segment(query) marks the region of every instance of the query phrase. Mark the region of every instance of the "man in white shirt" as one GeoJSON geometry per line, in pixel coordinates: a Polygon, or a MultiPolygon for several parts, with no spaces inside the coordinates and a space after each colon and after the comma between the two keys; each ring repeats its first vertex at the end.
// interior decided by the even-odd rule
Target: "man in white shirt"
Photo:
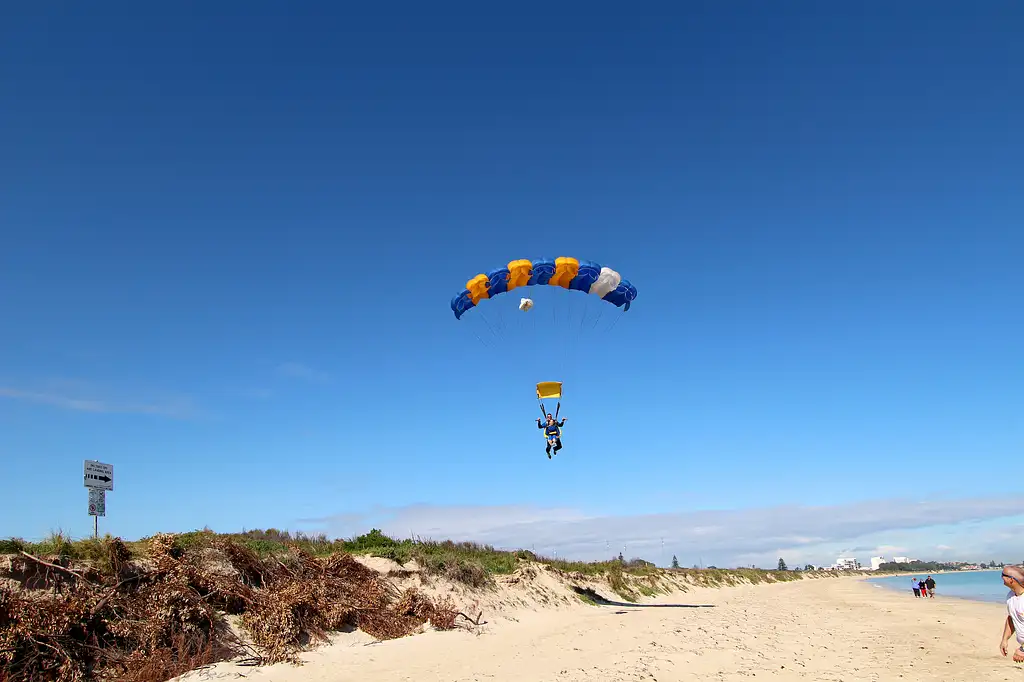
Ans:
{"type": "Polygon", "coordinates": [[[1017,566],[1005,566],[1002,571],[1003,584],[1010,588],[1006,598],[1007,610],[1008,614],[1004,625],[1000,649],[1001,653],[1006,656],[1008,652],[1008,644],[1011,637],[1016,635],[1018,646],[1013,655],[1013,660],[1018,663],[1024,662],[1024,570],[1017,566]]]}

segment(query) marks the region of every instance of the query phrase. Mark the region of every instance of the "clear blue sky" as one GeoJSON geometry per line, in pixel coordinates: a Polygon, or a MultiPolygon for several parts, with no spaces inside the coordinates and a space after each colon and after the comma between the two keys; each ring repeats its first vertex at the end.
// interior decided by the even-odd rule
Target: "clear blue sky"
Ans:
{"type": "Polygon", "coordinates": [[[3,533],[36,538],[59,526],[78,536],[92,532],[80,470],[86,457],[115,464],[116,484],[100,529],[132,538],[162,530],[298,527],[317,518],[339,523],[415,504],[514,523],[516,513],[596,517],[856,503],[892,499],[1021,497],[1015,471],[1023,441],[1024,99],[1020,86],[1024,8],[1015,3],[693,2],[645,6],[521,4],[500,11],[475,3],[342,9],[336,3],[177,3],[173,9],[120,1],[101,8],[10,6],[0,29],[0,321],[0,453],[7,483],[3,533]],[[552,463],[543,455],[531,382],[550,379],[563,338],[557,325],[505,354],[482,346],[451,313],[449,301],[469,277],[513,259],[562,255],[613,266],[639,288],[636,302],[608,334],[582,335],[568,356],[565,449],[552,463]]]}

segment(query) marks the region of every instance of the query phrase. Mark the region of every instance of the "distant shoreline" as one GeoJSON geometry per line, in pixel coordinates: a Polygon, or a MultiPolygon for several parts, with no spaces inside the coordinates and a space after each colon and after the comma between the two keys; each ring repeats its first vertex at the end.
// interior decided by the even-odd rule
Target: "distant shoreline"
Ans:
{"type": "MultiPolygon", "coordinates": [[[[871,583],[876,587],[892,593],[902,593],[908,596],[912,595],[911,585],[901,582],[909,577],[922,579],[929,575],[934,576],[965,574],[994,573],[999,569],[976,569],[978,570],[948,571],[929,573],[899,573],[871,576],[865,581],[871,583]]],[[[998,604],[1003,603],[1004,599],[1002,595],[982,589],[979,593],[958,594],[943,592],[940,580],[937,586],[937,597],[946,600],[954,600],[967,603],[977,603],[998,604]]]]}
{"type": "Polygon", "coordinates": [[[908,571],[879,573],[874,571],[866,571],[865,573],[867,578],[876,578],[889,577],[908,576],[913,577],[919,575],[939,575],[965,573],[976,573],[1002,570],[997,568],[987,568],[985,569],[953,570],[935,571],[920,571],[914,572],[908,571]]]}

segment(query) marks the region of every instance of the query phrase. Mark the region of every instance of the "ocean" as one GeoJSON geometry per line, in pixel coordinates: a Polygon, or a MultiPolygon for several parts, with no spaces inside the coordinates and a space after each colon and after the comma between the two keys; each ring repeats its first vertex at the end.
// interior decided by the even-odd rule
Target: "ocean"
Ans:
{"type": "MultiPolygon", "coordinates": [[[[981,571],[972,571],[931,574],[936,583],[936,599],[943,597],[954,597],[987,602],[1004,602],[1009,589],[1001,582],[1001,569],[981,571]]],[[[904,575],[879,578],[872,578],[866,581],[881,588],[903,591],[912,599],[911,578],[925,579],[928,574],[923,573],[918,575],[904,575]]]]}

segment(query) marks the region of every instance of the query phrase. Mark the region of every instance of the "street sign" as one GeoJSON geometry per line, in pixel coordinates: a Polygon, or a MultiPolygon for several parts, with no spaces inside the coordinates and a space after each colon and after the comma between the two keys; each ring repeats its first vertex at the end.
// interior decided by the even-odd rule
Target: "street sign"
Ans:
{"type": "Polygon", "coordinates": [[[85,460],[84,465],[84,484],[86,488],[113,491],[113,465],[107,464],[92,460],[85,460]]]}
{"type": "Polygon", "coordinates": [[[105,516],[105,489],[89,488],[89,515],[98,517],[101,516],[105,516]]]}

